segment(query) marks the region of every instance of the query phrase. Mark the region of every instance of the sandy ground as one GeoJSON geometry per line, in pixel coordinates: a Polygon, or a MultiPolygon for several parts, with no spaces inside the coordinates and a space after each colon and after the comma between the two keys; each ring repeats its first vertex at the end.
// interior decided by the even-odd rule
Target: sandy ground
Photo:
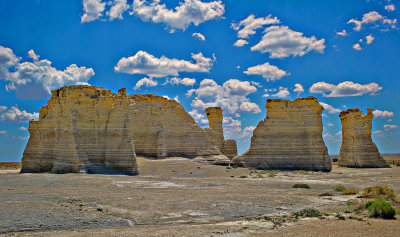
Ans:
{"type": "Polygon", "coordinates": [[[170,158],[163,160],[150,160],[138,157],[140,176],[69,174],[19,174],[17,169],[0,169],[0,235],[11,236],[166,236],[338,236],[400,236],[400,220],[369,219],[363,214],[352,213],[354,207],[348,204],[359,200],[356,195],[343,195],[332,190],[332,186],[339,184],[360,189],[377,184],[386,184],[400,194],[400,167],[380,169],[364,169],[334,168],[331,173],[311,172],[282,172],[274,173],[250,170],[245,168],[228,168],[197,163],[181,158],[170,158]],[[324,219],[314,218],[301,218],[295,221],[290,214],[306,208],[313,208],[325,213],[324,219]],[[297,183],[305,183],[310,185],[311,189],[296,189],[291,187],[297,183]],[[347,220],[340,220],[334,216],[340,212],[347,220]],[[334,196],[319,196],[323,193],[329,193],[334,196]],[[361,219],[349,219],[350,215],[361,219]]]}

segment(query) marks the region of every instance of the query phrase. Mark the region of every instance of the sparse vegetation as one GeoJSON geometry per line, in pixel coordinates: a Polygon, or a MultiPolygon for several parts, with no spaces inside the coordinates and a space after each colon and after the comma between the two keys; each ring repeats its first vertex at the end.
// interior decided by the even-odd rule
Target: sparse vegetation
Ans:
{"type": "Polygon", "coordinates": [[[381,196],[387,200],[392,200],[394,201],[396,197],[394,190],[387,187],[387,185],[375,185],[377,186],[373,186],[364,188],[363,192],[361,197],[370,197],[370,198],[374,197],[381,196]]]}
{"type": "Polygon", "coordinates": [[[352,195],[357,194],[359,190],[353,187],[352,188],[346,189],[343,191],[343,194],[346,195],[352,195]]]}
{"type": "Polygon", "coordinates": [[[376,200],[367,202],[365,205],[365,207],[368,211],[368,216],[378,218],[376,217],[381,217],[385,219],[391,219],[395,217],[396,211],[394,207],[388,202],[381,198],[379,198],[376,200]]]}
{"type": "Polygon", "coordinates": [[[341,184],[337,184],[339,185],[335,185],[333,188],[333,190],[340,192],[343,192],[346,188],[341,184]]]}
{"type": "Polygon", "coordinates": [[[295,218],[297,219],[299,217],[319,217],[323,215],[317,210],[313,209],[302,209],[304,210],[294,213],[295,218]]]}
{"type": "Polygon", "coordinates": [[[247,178],[249,176],[244,175],[242,176],[239,177],[241,178],[247,178]]]}
{"type": "Polygon", "coordinates": [[[345,220],[346,218],[342,215],[339,213],[334,216],[336,217],[340,220],[345,220]]]}
{"type": "Polygon", "coordinates": [[[103,212],[103,209],[101,208],[99,206],[96,210],[100,212],[103,212]]]}
{"type": "Polygon", "coordinates": [[[295,184],[291,187],[296,188],[311,189],[309,185],[308,184],[300,183],[299,184],[295,184]]]}
{"type": "Polygon", "coordinates": [[[239,167],[237,164],[236,164],[231,167],[235,169],[239,167]]]}
{"type": "Polygon", "coordinates": [[[331,193],[327,192],[323,193],[322,193],[317,196],[323,197],[321,196],[335,196],[331,193]]]}

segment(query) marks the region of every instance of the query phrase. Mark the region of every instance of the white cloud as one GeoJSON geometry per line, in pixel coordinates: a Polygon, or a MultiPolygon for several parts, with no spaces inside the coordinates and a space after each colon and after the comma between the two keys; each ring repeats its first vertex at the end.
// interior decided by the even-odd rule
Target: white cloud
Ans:
{"type": "Polygon", "coordinates": [[[263,95],[263,97],[268,97],[273,96],[271,97],[285,98],[290,95],[290,93],[288,89],[288,88],[283,87],[279,87],[279,90],[275,88],[269,89],[265,89],[265,92],[269,92],[268,93],[263,95]],[[270,92],[278,92],[276,93],[271,95],[270,92]]]}
{"type": "Polygon", "coordinates": [[[234,46],[239,47],[241,47],[249,43],[248,42],[247,40],[239,39],[234,43],[234,46]]]}
{"type": "Polygon", "coordinates": [[[324,108],[325,110],[329,112],[329,114],[337,113],[341,112],[340,109],[335,108],[331,105],[321,102],[319,102],[324,108]]]}
{"type": "Polygon", "coordinates": [[[238,31],[238,38],[248,38],[250,34],[251,35],[255,34],[257,29],[261,28],[266,25],[276,24],[280,24],[280,20],[275,17],[273,18],[270,14],[266,17],[254,18],[256,17],[252,14],[245,19],[236,24],[237,23],[232,23],[231,26],[234,30],[238,31]]]}
{"type": "Polygon", "coordinates": [[[259,88],[262,87],[260,82],[250,81],[250,84],[254,86],[259,87],[259,88]]]}
{"type": "Polygon", "coordinates": [[[117,73],[118,72],[133,74],[145,74],[150,77],[155,77],[178,76],[180,72],[209,72],[213,64],[214,59],[204,57],[202,53],[195,54],[191,54],[192,59],[194,59],[195,63],[186,60],[170,59],[164,56],[158,58],[144,51],[138,51],[135,55],[127,58],[124,57],[120,59],[114,69],[117,73]]]}
{"type": "Polygon", "coordinates": [[[369,35],[368,35],[364,38],[366,38],[366,43],[369,44],[370,44],[374,41],[375,37],[374,38],[371,34],[369,35]]]}
{"type": "Polygon", "coordinates": [[[376,95],[377,91],[383,90],[381,86],[374,82],[367,84],[363,85],[349,81],[345,81],[337,85],[331,84],[324,82],[319,82],[315,83],[310,87],[309,91],[312,93],[318,93],[323,94],[324,97],[335,97],[356,96],[360,96],[365,94],[372,95],[376,95]]]}
{"type": "Polygon", "coordinates": [[[283,70],[282,70],[277,67],[273,65],[271,65],[267,62],[265,63],[260,65],[252,66],[254,67],[249,67],[244,73],[248,75],[260,75],[268,81],[273,81],[281,79],[282,77],[290,75],[291,74],[287,72],[283,70]]]}
{"type": "Polygon", "coordinates": [[[252,134],[252,133],[255,128],[254,126],[249,126],[242,129],[242,124],[240,120],[233,119],[232,117],[224,117],[223,119],[223,123],[224,135],[225,139],[239,139],[247,137],[252,134]]]}
{"type": "Polygon", "coordinates": [[[303,87],[300,83],[297,83],[293,86],[295,86],[295,89],[293,91],[298,93],[299,94],[303,93],[304,92],[304,88],[303,87]]]}
{"type": "Polygon", "coordinates": [[[98,19],[103,15],[103,10],[104,12],[106,3],[101,0],[83,0],[83,7],[84,13],[81,18],[81,23],[94,21],[98,19]]]}
{"type": "Polygon", "coordinates": [[[386,124],[385,126],[384,124],[384,129],[386,130],[390,130],[398,128],[397,125],[386,124]]]}
{"type": "Polygon", "coordinates": [[[191,116],[201,118],[196,114],[202,114],[205,108],[210,107],[221,107],[224,111],[225,116],[239,116],[239,113],[257,113],[261,111],[257,104],[251,102],[247,97],[248,95],[257,91],[256,87],[251,85],[249,81],[240,81],[236,79],[231,79],[223,83],[223,85],[218,85],[213,79],[204,79],[200,84],[198,89],[192,89],[188,91],[186,95],[189,96],[195,95],[195,97],[192,101],[191,106],[193,111],[191,116]]]}
{"type": "Polygon", "coordinates": [[[193,33],[192,36],[193,37],[202,41],[205,41],[206,40],[204,35],[200,33],[193,33]]]}
{"type": "MultiPolygon", "coordinates": [[[[174,100],[179,103],[180,103],[178,95],[177,95],[172,99],[174,100]]],[[[171,98],[169,96],[165,95],[163,96],[161,96],[169,100],[171,100],[171,98]]]]}
{"type": "Polygon", "coordinates": [[[127,9],[128,11],[129,7],[127,3],[127,0],[114,0],[114,2],[111,7],[107,14],[108,15],[110,20],[113,20],[117,18],[119,19],[123,19],[122,13],[123,14],[127,9]]]}
{"type": "Polygon", "coordinates": [[[156,81],[151,78],[143,78],[139,80],[136,84],[134,88],[136,90],[142,87],[143,86],[150,87],[154,87],[158,85],[157,81],[156,81]]]}
{"type": "Polygon", "coordinates": [[[341,131],[337,132],[339,133],[333,134],[327,133],[323,134],[323,138],[326,140],[328,140],[328,141],[336,143],[341,141],[341,131]]]}
{"type": "Polygon", "coordinates": [[[150,3],[145,0],[133,0],[133,9],[131,14],[133,14],[139,17],[144,21],[151,21],[155,23],[163,23],[170,27],[172,32],[176,29],[185,30],[189,25],[193,24],[197,26],[201,23],[209,20],[220,19],[225,11],[224,4],[220,1],[203,2],[199,0],[186,0],[173,10],[167,8],[165,4],[160,4],[161,0],[157,0],[150,3]]]}
{"type": "Polygon", "coordinates": [[[391,28],[395,28],[395,24],[397,23],[397,19],[388,19],[388,18],[381,15],[378,12],[374,11],[370,11],[372,12],[365,13],[363,16],[361,22],[360,20],[352,19],[348,21],[348,24],[353,23],[351,24],[355,24],[355,27],[353,28],[355,31],[359,31],[361,30],[363,25],[381,22],[381,23],[386,24],[388,24],[391,28]]]}
{"type": "Polygon", "coordinates": [[[0,130],[0,135],[6,135],[7,133],[8,132],[4,130],[0,130]]]}
{"type": "Polygon", "coordinates": [[[390,11],[394,11],[395,9],[395,5],[394,4],[390,4],[385,6],[385,10],[390,11]]]}
{"type": "Polygon", "coordinates": [[[32,49],[28,51],[28,56],[34,60],[35,61],[37,61],[38,60],[40,56],[35,53],[33,49],[32,49]]]}
{"type": "Polygon", "coordinates": [[[14,124],[25,123],[32,119],[38,119],[39,117],[39,113],[28,113],[28,112],[24,110],[20,110],[18,107],[14,106],[13,106],[10,108],[0,112],[0,121],[5,122],[3,123],[14,124]]]}
{"type": "Polygon", "coordinates": [[[347,36],[348,34],[346,30],[344,28],[342,31],[338,32],[335,33],[338,35],[343,36],[347,36]]]}
{"type": "Polygon", "coordinates": [[[192,86],[196,83],[196,79],[192,78],[183,78],[174,77],[170,78],[167,78],[164,84],[163,85],[171,84],[173,85],[177,85],[181,84],[187,86],[192,86]]]}
{"type": "Polygon", "coordinates": [[[28,129],[26,127],[22,126],[18,128],[20,129],[18,130],[22,131],[26,131],[28,129]]]}
{"type": "Polygon", "coordinates": [[[79,67],[75,64],[72,64],[62,71],[51,66],[52,62],[46,59],[38,60],[39,56],[35,54],[33,50],[30,50],[28,55],[35,60],[32,62],[19,62],[19,60],[13,53],[11,49],[0,46],[0,78],[9,83],[5,86],[7,91],[15,91],[17,97],[26,98],[46,98],[51,94],[51,90],[59,88],[66,85],[83,84],[88,84],[89,79],[94,75],[93,68],[79,67]]]}
{"type": "Polygon", "coordinates": [[[394,116],[394,112],[388,111],[374,110],[373,113],[376,118],[389,118],[394,116]]]}
{"type": "Polygon", "coordinates": [[[331,127],[335,125],[333,123],[329,123],[328,122],[327,126],[331,127]]]}
{"type": "Polygon", "coordinates": [[[359,43],[357,43],[353,45],[352,48],[357,51],[361,51],[362,49],[359,43]]]}
{"type": "Polygon", "coordinates": [[[286,26],[271,26],[264,30],[264,34],[260,42],[250,48],[253,51],[260,51],[263,53],[270,52],[270,58],[282,58],[291,56],[302,56],[308,53],[313,50],[323,54],[325,47],[325,39],[317,40],[315,36],[309,37],[304,37],[303,33],[294,31],[290,29],[286,26]]]}

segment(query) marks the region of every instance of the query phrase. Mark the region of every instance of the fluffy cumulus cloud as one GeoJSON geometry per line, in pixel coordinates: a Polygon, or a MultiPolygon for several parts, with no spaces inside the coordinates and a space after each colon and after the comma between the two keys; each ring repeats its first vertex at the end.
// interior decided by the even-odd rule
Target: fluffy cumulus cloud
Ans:
{"type": "Polygon", "coordinates": [[[261,28],[266,25],[276,24],[280,24],[280,20],[276,18],[278,17],[271,17],[273,16],[269,15],[266,17],[261,17],[257,18],[252,14],[247,17],[247,18],[243,20],[238,23],[232,23],[231,26],[234,30],[238,31],[238,38],[240,38],[245,39],[250,37],[248,36],[255,34],[257,29],[261,28]]]}
{"type": "Polygon", "coordinates": [[[155,77],[178,76],[180,72],[209,72],[212,66],[215,59],[208,58],[204,57],[202,53],[194,54],[192,53],[191,57],[195,61],[194,63],[190,61],[175,59],[171,59],[164,56],[158,58],[144,51],[138,51],[135,55],[127,58],[124,57],[120,59],[114,69],[117,72],[133,74],[144,74],[150,77],[155,77]]]}
{"type": "Polygon", "coordinates": [[[323,134],[323,137],[325,141],[331,141],[329,142],[337,143],[341,141],[341,135],[342,137],[341,131],[338,132],[334,134],[328,133],[323,134]]]}
{"type": "Polygon", "coordinates": [[[282,77],[290,75],[291,74],[287,72],[283,70],[282,70],[277,67],[273,65],[271,65],[267,62],[265,63],[260,65],[252,66],[254,67],[249,67],[244,73],[248,75],[260,75],[268,81],[273,81],[281,79],[282,77]]]}
{"type": "Polygon", "coordinates": [[[93,68],[79,67],[75,64],[72,64],[63,70],[58,70],[51,66],[52,62],[46,59],[40,60],[38,55],[31,49],[28,53],[29,57],[33,59],[33,62],[20,62],[20,59],[15,56],[11,49],[0,46],[0,79],[7,81],[6,90],[9,91],[15,91],[17,97],[26,98],[46,98],[51,94],[51,90],[67,85],[82,84],[88,84],[89,79],[94,75],[93,68]]]}
{"type": "Polygon", "coordinates": [[[365,25],[372,24],[376,24],[381,23],[379,24],[387,25],[392,28],[394,28],[396,27],[397,19],[387,19],[389,18],[383,16],[377,12],[375,11],[370,11],[372,12],[365,13],[362,18],[362,20],[360,20],[352,19],[348,21],[348,24],[354,24],[354,28],[352,28],[356,31],[361,31],[362,27],[365,25]]]}
{"type": "Polygon", "coordinates": [[[289,96],[290,94],[290,90],[289,92],[288,88],[283,87],[279,87],[279,89],[274,88],[270,89],[265,89],[266,94],[263,95],[263,97],[272,97],[285,98],[289,96]]]}
{"type": "Polygon", "coordinates": [[[359,43],[357,43],[353,45],[352,48],[357,51],[361,51],[362,49],[359,43]]]}
{"type": "Polygon", "coordinates": [[[161,4],[161,0],[147,1],[149,0],[135,0],[131,1],[123,0],[83,0],[83,9],[84,13],[81,18],[82,24],[100,19],[105,20],[123,19],[123,14],[128,11],[130,15],[136,15],[144,21],[151,21],[155,23],[164,23],[172,33],[176,29],[185,30],[190,24],[198,25],[206,21],[223,18],[222,17],[225,11],[224,4],[220,1],[203,2],[199,0],[185,0],[178,5],[175,9],[168,9],[165,4],[161,4]]]}
{"type": "Polygon", "coordinates": [[[375,39],[375,36],[374,38],[371,34],[369,35],[368,35],[364,38],[366,38],[366,42],[367,44],[371,44],[375,39]]]}
{"type": "Polygon", "coordinates": [[[14,124],[25,123],[32,119],[38,119],[39,117],[39,113],[30,113],[24,110],[20,110],[17,106],[13,106],[10,108],[4,107],[6,106],[1,106],[3,110],[0,110],[0,120],[4,123],[10,124],[14,124]]]}
{"type": "Polygon", "coordinates": [[[143,78],[139,80],[136,84],[134,88],[136,90],[142,87],[142,86],[149,87],[154,87],[158,85],[157,81],[156,81],[151,78],[143,78]]]}
{"type": "Polygon", "coordinates": [[[206,40],[204,35],[200,33],[193,33],[192,36],[193,37],[202,41],[205,41],[206,40]]]}
{"type": "Polygon", "coordinates": [[[394,116],[394,112],[383,110],[385,111],[378,110],[374,110],[373,113],[376,118],[389,118],[394,116]]]}
{"type": "Polygon", "coordinates": [[[134,0],[131,13],[139,17],[145,21],[151,21],[155,23],[165,23],[172,31],[175,29],[185,30],[190,24],[194,24],[196,26],[206,21],[221,18],[225,11],[224,4],[220,1],[203,2],[199,0],[186,0],[174,9],[168,9],[165,4],[160,4],[160,0],[150,2],[145,0],[134,0]]]}
{"type": "Polygon", "coordinates": [[[255,128],[254,126],[249,126],[242,129],[242,124],[240,120],[233,119],[232,117],[224,117],[223,122],[224,135],[225,139],[239,139],[248,137],[253,134],[252,133],[255,128]]]}
{"type": "Polygon", "coordinates": [[[241,47],[249,43],[247,42],[249,41],[242,39],[238,39],[234,44],[234,46],[239,47],[241,47]]]}
{"type": "Polygon", "coordinates": [[[181,84],[187,86],[192,86],[196,83],[196,79],[192,78],[183,78],[174,77],[170,78],[167,78],[164,84],[163,85],[171,84],[173,85],[177,85],[181,84]]]}
{"type": "Polygon", "coordinates": [[[393,4],[389,4],[385,6],[385,10],[390,11],[394,11],[395,9],[395,5],[393,4]]]}
{"type": "Polygon", "coordinates": [[[304,88],[303,87],[300,83],[296,83],[294,86],[296,87],[293,89],[293,91],[298,93],[299,94],[303,93],[304,92],[304,88]]]}
{"type": "Polygon", "coordinates": [[[309,92],[322,94],[326,97],[336,97],[355,96],[359,96],[367,94],[370,95],[375,95],[383,88],[374,82],[367,84],[363,85],[358,83],[355,83],[350,81],[346,81],[336,85],[324,82],[319,82],[315,83],[310,87],[309,92]]]}
{"type": "Polygon", "coordinates": [[[338,32],[336,32],[337,35],[342,36],[347,36],[348,34],[346,30],[344,28],[342,31],[338,32]]]}
{"type": "Polygon", "coordinates": [[[294,31],[290,29],[286,26],[271,26],[265,29],[264,34],[260,42],[250,48],[253,51],[259,51],[263,53],[269,53],[271,58],[282,58],[292,56],[302,56],[312,51],[316,51],[323,54],[325,47],[325,39],[317,40],[315,36],[309,37],[303,36],[303,33],[294,31]]]}
{"type": "Polygon", "coordinates": [[[197,89],[192,89],[187,92],[187,96],[195,96],[191,103],[192,110],[191,114],[197,121],[201,121],[203,118],[204,109],[208,107],[221,107],[224,111],[225,116],[235,117],[239,116],[239,113],[258,113],[261,111],[258,105],[249,100],[248,95],[257,91],[256,87],[251,85],[249,81],[242,81],[235,79],[231,79],[223,83],[223,85],[218,85],[213,79],[203,79],[197,89]]]}
{"type": "Polygon", "coordinates": [[[335,108],[331,105],[321,102],[320,103],[324,108],[326,112],[327,110],[329,114],[332,114],[341,112],[340,109],[335,108]]]}

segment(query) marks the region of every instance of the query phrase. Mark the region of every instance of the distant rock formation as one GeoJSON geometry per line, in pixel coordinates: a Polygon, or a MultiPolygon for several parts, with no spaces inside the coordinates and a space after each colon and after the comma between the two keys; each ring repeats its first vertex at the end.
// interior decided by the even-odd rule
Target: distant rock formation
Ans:
{"type": "Polygon", "coordinates": [[[215,143],[218,147],[220,151],[223,151],[224,139],[222,123],[223,119],[222,111],[221,107],[209,107],[205,109],[205,110],[209,123],[209,127],[214,130],[215,138],[214,136],[215,143]]]}
{"type": "Polygon", "coordinates": [[[235,140],[231,139],[224,141],[223,150],[223,154],[229,158],[230,159],[232,159],[237,156],[237,145],[235,140]]]}
{"type": "Polygon", "coordinates": [[[339,114],[342,126],[342,143],[339,155],[338,164],[340,166],[358,168],[384,168],[389,166],[382,157],[379,152],[377,147],[371,137],[373,114],[373,109],[367,108],[367,115],[363,115],[361,111],[357,108],[354,108],[343,111],[339,114]]]}
{"type": "Polygon", "coordinates": [[[228,164],[229,160],[221,151],[217,145],[212,139],[216,137],[213,129],[199,127],[193,119],[178,102],[155,95],[127,95],[124,88],[119,91],[117,96],[107,89],[91,86],[81,85],[79,86],[68,86],[52,91],[52,97],[45,106],[40,109],[39,121],[30,121],[30,137],[22,159],[22,172],[44,172],[65,173],[72,172],[105,173],[121,173],[133,175],[138,173],[136,162],[136,154],[146,156],[161,158],[172,156],[179,156],[192,158],[196,157],[198,161],[217,164],[228,164]]]}
{"type": "Polygon", "coordinates": [[[322,126],[322,114],[323,108],[319,103],[317,99],[313,97],[307,97],[305,98],[299,98],[292,101],[277,99],[268,99],[266,104],[267,114],[265,119],[258,124],[253,133],[249,150],[241,156],[233,159],[233,163],[242,164],[248,167],[254,167],[260,169],[300,170],[331,171],[331,160],[322,137],[323,124],[322,126]]]}

